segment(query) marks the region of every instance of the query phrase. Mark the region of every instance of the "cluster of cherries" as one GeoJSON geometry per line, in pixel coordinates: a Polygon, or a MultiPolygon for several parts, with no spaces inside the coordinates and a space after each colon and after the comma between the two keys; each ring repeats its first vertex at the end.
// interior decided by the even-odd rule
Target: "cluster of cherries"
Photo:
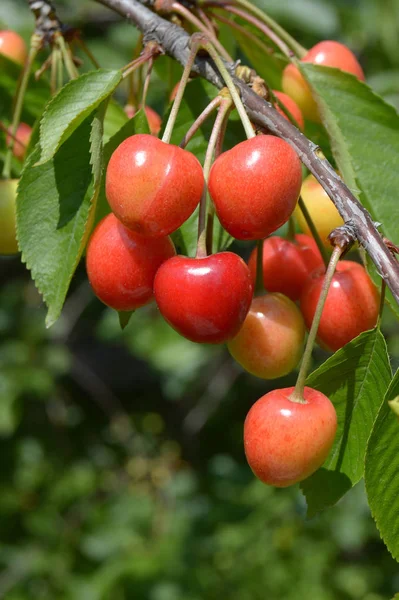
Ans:
{"type": "MultiPolygon", "coordinates": [[[[303,183],[300,160],[288,143],[270,135],[258,135],[221,154],[215,161],[206,185],[201,164],[193,154],[150,135],[139,134],[126,139],[112,154],[106,173],[106,194],[112,212],[98,224],[89,241],[86,258],[88,277],[95,294],[107,305],[119,311],[133,311],[155,300],[163,317],[179,333],[193,342],[218,344],[226,343],[232,356],[250,373],[265,379],[279,378],[293,370],[300,359],[306,328],[311,325],[324,280],[325,268],[322,257],[296,204],[300,193],[321,239],[327,244],[327,236],[342,220],[324,190],[311,175],[303,183]],[[253,250],[247,265],[237,254],[227,251],[209,255],[197,252],[197,257],[177,256],[170,234],[177,230],[196,209],[207,186],[220,223],[230,235],[239,240],[264,240],[262,262],[263,283],[267,293],[254,296],[257,265],[257,249],[253,250]],[[271,235],[294,214],[303,232],[291,240],[271,235]]],[[[252,470],[265,483],[283,487],[306,478],[325,461],[333,442],[337,425],[335,410],[328,398],[318,391],[305,387],[303,394],[291,388],[273,390],[256,402],[248,414],[244,428],[245,453],[252,470]]],[[[363,267],[353,261],[340,261],[332,281],[318,331],[318,342],[334,352],[359,334],[375,325],[379,309],[379,295],[363,267]]],[[[310,88],[295,65],[288,65],[283,74],[283,92],[274,92],[275,96],[302,129],[306,118],[316,121],[320,118],[310,88]]],[[[341,68],[364,80],[363,72],[354,56],[344,45],[327,41],[317,45],[305,56],[304,61],[341,68]]],[[[27,53],[14,32],[0,32],[0,52],[22,64],[27,53]]],[[[160,118],[148,107],[144,107],[155,136],[160,128],[160,118]]],[[[22,123],[15,137],[25,145],[31,131],[22,123]]],[[[0,215],[5,196],[10,193],[3,180],[0,184],[0,215]]],[[[23,159],[21,149],[15,143],[13,151],[23,159]]],[[[277,104],[276,109],[288,119],[286,112],[277,104]]],[[[128,117],[133,116],[135,108],[127,107],[128,117]]]]}

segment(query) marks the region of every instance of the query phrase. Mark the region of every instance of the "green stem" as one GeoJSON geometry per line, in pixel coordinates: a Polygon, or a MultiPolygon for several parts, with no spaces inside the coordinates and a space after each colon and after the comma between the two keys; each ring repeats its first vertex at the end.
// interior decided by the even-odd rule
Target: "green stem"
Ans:
{"type": "Polygon", "coordinates": [[[191,48],[189,56],[183,72],[172,108],[161,140],[166,143],[170,143],[170,141],[173,129],[184,93],[185,88],[189,79],[191,73],[191,69],[194,62],[200,46],[200,42],[193,42],[191,48]]]}
{"type": "Polygon", "coordinates": [[[63,35],[58,35],[56,39],[56,43],[60,49],[61,53],[65,66],[67,72],[70,79],[75,79],[79,77],[79,73],[74,63],[69,47],[65,42],[63,35]]]}
{"type": "Polygon", "coordinates": [[[33,63],[41,45],[41,37],[34,34],[31,39],[31,44],[28,56],[24,66],[21,79],[17,89],[15,105],[13,114],[13,118],[10,131],[11,135],[11,141],[7,149],[6,155],[3,167],[2,177],[5,179],[10,179],[11,173],[11,169],[12,153],[16,134],[20,121],[24,99],[33,63]]]}
{"type": "Polygon", "coordinates": [[[191,11],[178,2],[173,2],[172,7],[171,7],[173,11],[179,14],[188,21],[192,23],[198,30],[206,35],[210,39],[212,43],[218,51],[226,60],[230,62],[234,62],[232,57],[229,54],[224,47],[219,41],[212,30],[208,29],[191,11]]]}
{"type": "Polygon", "coordinates": [[[264,240],[260,238],[257,242],[256,269],[256,278],[254,294],[256,296],[263,296],[265,293],[264,281],[263,270],[263,248],[264,240]]]}
{"type": "Polygon", "coordinates": [[[292,215],[289,219],[288,224],[288,229],[286,238],[290,241],[295,242],[295,238],[296,232],[295,222],[293,217],[292,215]]]}
{"type": "Polygon", "coordinates": [[[235,0],[235,4],[239,5],[258,17],[262,21],[272,30],[287,44],[298,58],[303,58],[308,51],[302,46],[285,30],[269,16],[266,14],[253,3],[248,0],[235,0]]]}
{"type": "Polygon", "coordinates": [[[325,266],[327,267],[329,263],[329,256],[327,251],[324,245],[316,228],[308,210],[301,196],[300,196],[298,200],[298,205],[304,217],[307,224],[316,243],[324,262],[325,266]]]}
{"type": "Polygon", "coordinates": [[[188,143],[203,124],[206,120],[221,103],[222,98],[219,94],[209,103],[191,126],[180,143],[178,147],[185,148],[188,143]]]}
{"type": "Polygon", "coordinates": [[[317,304],[315,313],[309,333],[298,377],[295,388],[290,397],[290,400],[301,403],[306,403],[303,396],[306,379],[310,366],[313,348],[316,338],[324,306],[336,267],[343,251],[343,249],[336,245],[331,256],[325,276],[320,296],[317,304]]]}
{"type": "Polygon", "coordinates": [[[252,125],[246,112],[239,93],[235,86],[231,76],[223,61],[211,43],[207,42],[204,46],[215,63],[230,93],[232,99],[237,110],[246,133],[248,139],[255,137],[255,133],[253,129],[252,125]]]}
{"type": "Polygon", "coordinates": [[[154,61],[154,57],[151,57],[148,62],[146,75],[143,86],[142,93],[141,105],[144,109],[145,107],[146,99],[150,82],[153,67],[154,61]]]}
{"type": "Polygon", "coordinates": [[[226,114],[230,111],[232,104],[231,98],[227,97],[221,99],[220,107],[213,126],[206,153],[203,167],[205,184],[202,198],[201,199],[198,228],[197,258],[207,256],[207,226],[209,222],[207,218],[207,199],[208,193],[207,184],[219,133],[225,119],[226,114]]]}

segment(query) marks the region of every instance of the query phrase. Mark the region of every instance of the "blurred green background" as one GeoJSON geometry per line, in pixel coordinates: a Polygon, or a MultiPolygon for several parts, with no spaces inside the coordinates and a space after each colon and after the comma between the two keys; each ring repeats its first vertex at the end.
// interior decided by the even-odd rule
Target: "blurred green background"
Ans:
{"type": "MultiPolygon", "coordinates": [[[[224,598],[231,600],[387,600],[399,590],[399,568],[382,544],[369,512],[362,485],[358,485],[337,506],[310,521],[306,519],[306,506],[298,488],[279,490],[266,487],[254,479],[243,455],[242,428],[246,413],[255,400],[274,387],[293,384],[295,375],[270,384],[247,375],[232,361],[224,347],[197,346],[179,337],[162,321],[153,305],[141,310],[122,333],[116,315],[93,297],[81,264],[74,279],[61,319],[49,331],[44,328],[45,308],[23,264],[16,258],[0,258],[0,598],[11,600],[210,600],[224,598]]],[[[323,38],[337,39],[350,45],[358,54],[371,85],[388,101],[399,107],[399,0],[377,0],[260,0],[261,4],[307,48],[323,38]]],[[[86,40],[102,67],[118,67],[129,61],[137,35],[133,28],[91,0],[58,0],[60,18],[82,29],[86,40]]],[[[0,0],[0,27],[17,29],[28,40],[34,21],[24,0],[0,0]]],[[[148,102],[161,113],[166,106],[169,87],[159,68],[152,80],[148,102]]],[[[394,368],[399,365],[399,334],[391,315],[385,315],[385,328],[394,368]]],[[[326,357],[318,350],[316,361],[326,357]]]]}

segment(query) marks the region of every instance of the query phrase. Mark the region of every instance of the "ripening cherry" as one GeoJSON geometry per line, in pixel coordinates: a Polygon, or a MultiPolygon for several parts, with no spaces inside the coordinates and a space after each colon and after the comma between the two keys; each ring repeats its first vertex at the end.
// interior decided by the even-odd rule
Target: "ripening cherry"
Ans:
{"type": "MultiPolygon", "coordinates": [[[[151,134],[157,136],[161,129],[162,124],[162,120],[159,114],[153,109],[149,106],[146,105],[144,110],[146,115],[150,131],[151,134]]],[[[135,107],[131,105],[126,105],[124,109],[125,114],[127,115],[129,119],[133,118],[137,111],[135,107]]]]}
{"type": "Polygon", "coordinates": [[[174,145],[168,144],[151,135],[138,134],[125,139],[113,153],[109,162],[106,175],[106,195],[111,208],[117,217],[126,227],[139,234],[152,237],[162,237],[178,229],[193,212],[200,201],[204,185],[204,178],[201,165],[193,154],[174,145]]]}
{"type": "Polygon", "coordinates": [[[16,236],[16,203],[18,180],[0,180],[0,255],[8,255],[18,253],[18,246],[16,236]]]}
{"type": "MultiPolygon", "coordinates": [[[[355,262],[343,260],[338,263],[327,297],[323,310],[318,331],[317,339],[322,346],[333,351],[338,350],[361,333],[374,327],[378,321],[380,297],[379,293],[363,266],[355,262]]],[[[300,306],[307,327],[310,328],[313,319],[323,283],[325,270],[323,268],[312,272],[303,290],[300,301],[300,306]]]]}
{"type": "Polygon", "coordinates": [[[302,182],[301,163],[293,148],[286,141],[270,135],[259,135],[238,144],[219,156],[214,163],[210,172],[208,186],[219,219],[223,226],[233,237],[243,240],[254,240],[265,238],[286,222],[294,210],[302,182]]]}
{"type": "Polygon", "coordinates": [[[200,343],[221,343],[235,336],[243,323],[250,307],[253,294],[253,285],[247,265],[238,255],[230,252],[222,252],[210,256],[199,258],[190,258],[183,256],[177,256],[165,262],[157,272],[154,283],[154,295],[160,311],[167,322],[183,336],[192,341],[200,343]]]}
{"type": "Polygon", "coordinates": [[[140,236],[128,229],[111,213],[98,224],[89,241],[86,256],[86,265],[88,277],[94,292],[101,301],[117,311],[132,311],[148,303],[153,300],[153,284],[155,275],[158,269],[163,262],[176,254],[171,238],[167,237],[153,239],[140,236]]]}
{"type": "MultiPolygon", "coordinates": [[[[12,151],[13,154],[18,160],[23,161],[25,157],[26,151],[29,144],[30,139],[32,132],[32,128],[28,124],[24,123],[20,123],[16,131],[14,143],[12,151]]],[[[9,133],[6,137],[7,146],[11,144],[12,138],[11,133],[12,129],[11,127],[8,129],[9,133]]]]}
{"type": "Polygon", "coordinates": [[[291,300],[282,294],[272,293],[254,298],[247,316],[237,335],[227,343],[230,354],[248,372],[258,377],[266,379],[274,379],[290,373],[297,365],[301,357],[305,333],[305,326],[301,312],[291,300]]]}
{"type": "Polygon", "coordinates": [[[4,55],[15,62],[20,64],[20,66],[24,64],[28,54],[27,49],[25,42],[21,36],[17,33],[11,30],[0,30],[0,54],[4,55]]]}
{"type": "Polygon", "coordinates": [[[333,443],[337,427],[337,418],[335,409],[330,400],[319,391],[308,387],[304,387],[304,402],[292,401],[290,397],[295,388],[275,389],[260,398],[251,408],[244,423],[244,447],[247,460],[254,474],[264,483],[278,487],[287,487],[303,480],[311,475],[325,462],[333,443]]]}
{"type": "MultiPolygon", "coordinates": [[[[301,130],[305,129],[304,128],[304,121],[302,113],[300,109],[294,100],[289,96],[283,92],[279,91],[273,90],[273,93],[284,106],[295,120],[301,130]]],[[[284,112],[276,103],[276,109],[282,116],[288,120],[290,120],[288,116],[284,112]]]]}
{"type": "MultiPolygon", "coordinates": [[[[296,234],[294,242],[274,235],[263,242],[263,280],[265,289],[270,292],[280,292],[294,301],[298,300],[309,275],[313,270],[323,265],[323,260],[317,245],[312,237],[302,234],[296,234]]],[[[256,278],[257,248],[253,249],[248,264],[254,283],[256,278]]]]}
{"type": "MultiPolygon", "coordinates": [[[[318,65],[337,68],[352,74],[362,81],[364,81],[365,77],[362,69],[355,55],[344,45],[335,41],[322,41],[314,46],[305,56],[301,61],[318,65]]],[[[294,100],[301,110],[305,118],[318,122],[320,118],[317,105],[312,95],[312,90],[295,65],[291,64],[284,69],[282,81],[282,85],[284,92],[294,100]]]]}
{"type": "MultiPolygon", "coordinates": [[[[304,179],[301,189],[301,196],[320,237],[323,243],[327,248],[331,248],[328,236],[332,230],[344,224],[343,220],[335,206],[322,186],[312,174],[304,179]]],[[[299,206],[297,206],[294,212],[295,217],[301,230],[308,235],[311,235],[310,230],[299,206]]]]}

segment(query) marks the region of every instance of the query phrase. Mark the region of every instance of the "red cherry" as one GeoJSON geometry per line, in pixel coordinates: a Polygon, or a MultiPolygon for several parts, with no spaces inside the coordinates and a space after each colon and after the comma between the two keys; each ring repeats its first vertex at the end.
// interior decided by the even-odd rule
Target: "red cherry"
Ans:
{"type": "Polygon", "coordinates": [[[302,177],[300,160],[295,152],[287,142],[269,135],[260,135],[240,143],[217,158],[211,169],[209,179],[209,191],[214,203],[217,214],[224,228],[236,239],[251,240],[265,238],[288,220],[295,207],[301,186],[302,177]]]}
{"type": "MultiPolygon", "coordinates": [[[[145,111],[151,135],[157,135],[161,131],[162,120],[159,114],[153,109],[149,106],[145,106],[145,111]]],[[[129,119],[133,118],[137,111],[135,107],[131,105],[126,105],[124,109],[125,113],[129,119]]]]}
{"type": "Polygon", "coordinates": [[[120,221],[127,227],[140,234],[155,237],[165,236],[180,227],[194,211],[200,200],[204,185],[202,166],[193,154],[176,146],[168,144],[153,136],[145,134],[138,134],[128,138],[117,147],[109,161],[106,177],[106,195],[111,208],[120,221]]]}
{"type": "MultiPolygon", "coordinates": [[[[322,41],[314,46],[305,56],[301,61],[319,65],[337,68],[355,75],[358,79],[363,81],[365,78],[363,71],[354,54],[343,44],[333,41],[322,41]]],[[[284,92],[290,96],[297,104],[305,117],[314,121],[320,121],[317,104],[313,98],[311,89],[296,66],[290,63],[284,70],[282,80],[282,85],[284,92]]]]}
{"type": "MultiPolygon", "coordinates": [[[[340,261],[338,265],[331,284],[324,307],[318,331],[318,340],[322,346],[334,351],[342,347],[361,333],[374,327],[377,322],[379,311],[379,293],[363,266],[352,261],[340,261]]],[[[300,301],[300,305],[307,327],[310,328],[314,316],[324,279],[324,268],[313,272],[310,276],[303,290],[300,301]]]]}
{"type": "Polygon", "coordinates": [[[253,286],[247,264],[237,255],[230,252],[222,252],[203,258],[188,258],[184,256],[177,256],[164,263],[157,273],[154,284],[154,294],[160,311],[167,322],[183,336],[195,342],[204,343],[220,343],[235,336],[245,319],[252,301],[253,286]]]}
{"type": "Polygon", "coordinates": [[[275,294],[268,294],[254,298],[247,316],[237,335],[227,343],[229,351],[235,360],[239,363],[250,373],[258,377],[266,379],[274,379],[290,373],[297,365],[301,357],[305,332],[305,325],[300,311],[294,303],[284,295],[277,293],[275,294]]]}
{"type": "MultiPolygon", "coordinates": [[[[12,152],[16,158],[22,161],[25,156],[32,132],[32,128],[25,123],[20,123],[16,131],[14,144],[12,152]]],[[[6,137],[6,142],[9,146],[13,138],[10,135],[12,128],[8,128],[9,133],[6,137]]]]}
{"type": "Polygon", "coordinates": [[[0,30],[0,54],[4,55],[16,62],[22,65],[24,64],[28,54],[27,49],[25,42],[21,36],[17,33],[11,30],[0,30]]]}
{"type": "MultiPolygon", "coordinates": [[[[304,128],[304,121],[302,113],[300,109],[294,100],[289,96],[283,92],[279,91],[273,90],[273,93],[284,106],[295,120],[302,131],[304,128]]],[[[276,104],[275,108],[282,116],[288,120],[290,120],[281,108],[276,104]]]]}
{"type": "Polygon", "coordinates": [[[171,239],[167,237],[152,239],[140,236],[123,226],[111,212],[97,226],[89,240],[86,257],[86,265],[88,277],[94,292],[102,302],[119,311],[132,311],[150,302],[153,298],[153,282],[157,270],[164,261],[175,255],[175,250],[171,239]]]}
{"type": "Polygon", "coordinates": [[[305,386],[304,393],[305,403],[294,402],[289,398],[295,388],[275,389],[260,398],[251,408],[244,423],[244,443],[246,458],[254,474],[264,483],[278,487],[288,487],[308,477],[325,462],[333,443],[337,426],[337,419],[334,407],[328,398],[320,392],[305,386]]]}
{"type": "MultiPolygon", "coordinates": [[[[300,295],[310,273],[317,268],[323,266],[323,259],[313,238],[303,234],[297,234],[295,237],[296,243],[277,236],[270,237],[263,242],[263,277],[265,289],[271,292],[280,292],[295,301],[299,299],[300,295]]],[[[248,264],[254,283],[256,278],[257,248],[251,254],[248,264]]]]}

